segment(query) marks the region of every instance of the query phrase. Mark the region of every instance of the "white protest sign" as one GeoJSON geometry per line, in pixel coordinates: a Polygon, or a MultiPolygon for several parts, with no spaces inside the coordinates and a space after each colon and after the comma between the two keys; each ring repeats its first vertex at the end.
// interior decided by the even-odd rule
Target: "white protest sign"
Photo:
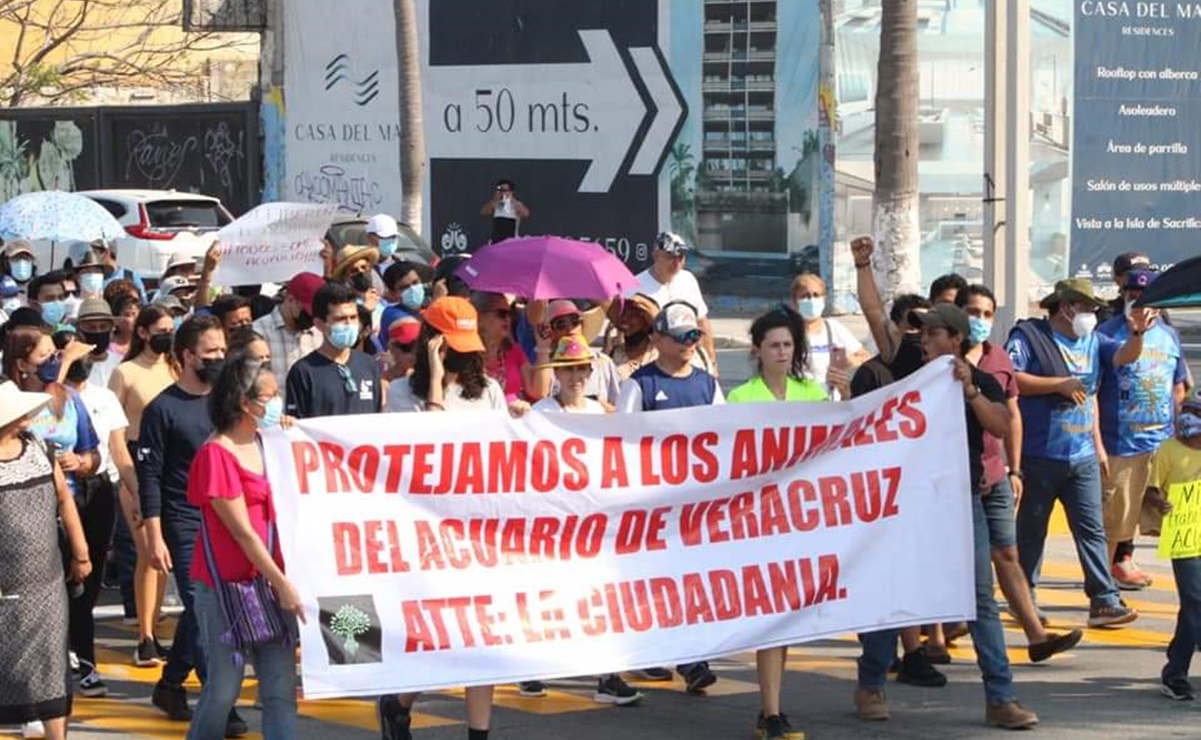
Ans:
{"type": "Polygon", "coordinates": [[[224,286],[251,285],[288,280],[300,272],[324,273],[320,253],[324,246],[322,241],[337,213],[337,205],[325,205],[275,202],[259,205],[220,230],[217,235],[221,250],[221,257],[214,279],[216,284],[224,286]]]}
{"type": "Polygon", "coordinates": [[[265,449],[287,572],[301,592],[308,620],[301,630],[304,694],[310,698],[360,696],[582,675],[689,662],[747,650],[912,624],[975,619],[973,534],[963,394],[946,361],[937,361],[907,379],[846,403],[764,403],[627,415],[529,414],[521,420],[483,412],[425,414],[420,418],[382,414],[309,420],[265,435],[265,449]],[[929,588],[929,564],[939,564],[939,588],[929,588]]]}

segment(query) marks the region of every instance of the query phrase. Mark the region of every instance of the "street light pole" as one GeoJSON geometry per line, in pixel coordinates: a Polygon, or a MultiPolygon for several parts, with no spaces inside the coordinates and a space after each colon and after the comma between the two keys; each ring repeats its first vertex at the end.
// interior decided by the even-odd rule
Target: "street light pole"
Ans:
{"type": "Polygon", "coordinates": [[[985,282],[993,287],[998,301],[995,337],[1004,337],[1017,320],[1026,316],[1029,310],[1030,232],[1031,213],[1029,152],[1030,136],[1030,0],[990,0],[986,5],[985,50],[985,141],[984,202],[985,282]]]}

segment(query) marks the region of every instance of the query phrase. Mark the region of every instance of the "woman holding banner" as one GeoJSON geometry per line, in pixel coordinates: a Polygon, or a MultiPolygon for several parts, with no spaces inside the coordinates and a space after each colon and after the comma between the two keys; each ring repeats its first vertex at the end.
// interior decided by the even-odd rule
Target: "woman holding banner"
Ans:
{"type": "MultiPolygon", "coordinates": [[[[478,332],[478,314],[474,306],[465,298],[445,296],[434,301],[423,313],[424,322],[416,344],[416,363],[412,374],[391,384],[385,408],[390,412],[448,412],[478,410],[507,411],[504,391],[499,384],[485,373],[484,364],[485,347],[478,332]]],[[[411,707],[419,695],[414,693],[380,697],[378,706],[381,734],[384,740],[410,740],[411,707]]],[[[494,686],[467,687],[465,696],[469,740],[486,740],[489,732],[494,686]]]]}
{"type": "Polygon", "coordinates": [[[278,426],[283,418],[283,399],[268,362],[254,358],[245,350],[228,357],[209,398],[209,413],[216,432],[196,453],[189,473],[188,502],[200,509],[202,521],[190,574],[196,584],[197,623],[208,660],[208,674],[188,732],[188,740],[214,740],[225,736],[228,718],[240,692],[247,660],[254,664],[263,711],[262,735],[268,740],[296,737],[295,656],[295,618],[305,619],[299,592],[285,575],[276,535],[274,511],[258,431],[278,426]]]}
{"type": "MultiPolygon", "coordinates": [[[[727,403],[746,403],[788,401],[812,402],[829,400],[823,383],[805,377],[808,351],[805,323],[801,316],[785,306],[781,306],[755,319],[751,326],[752,354],[758,363],[757,373],[750,381],[732,390],[727,398],[727,403]]],[[[787,716],[779,710],[787,647],[776,647],[756,651],[756,659],[760,689],[761,709],[756,725],[756,736],[765,740],[778,740],[789,737],[792,732],[787,716]]],[[[840,388],[844,398],[850,396],[845,373],[838,374],[833,367],[827,381],[840,388]]]]}

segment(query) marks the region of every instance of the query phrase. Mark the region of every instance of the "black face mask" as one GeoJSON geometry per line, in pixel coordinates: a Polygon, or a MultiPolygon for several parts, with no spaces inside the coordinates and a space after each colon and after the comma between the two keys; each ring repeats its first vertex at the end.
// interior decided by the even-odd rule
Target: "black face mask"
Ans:
{"type": "Polygon", "coordinates": [[[114,331],[110,330],[103,332],[80,332],[80,337],[84,343],[93,345],[95,348],[91,354],[99,355],[107,352],[114,331]]]}
{"type": "Polygon", "coordinates": [[[88,380],[93,366],[93,361],[89,358],[85,357],[78,360],[73,363],[68,370],[66,378],[68,382],[77,384],[88,380]]]}
{"type": "Polygon", "coordinates": [[[899,380],[915,372],[922,367],[923,363],[921,344],[921,335],[917,333],[904,333],[902,337],[900,346],[895,357],[889,366],[896,380],[899,380]]]}
{"type": "Polygon", "coordinates": [[[466,370],[470,365],[474,355],[461,353],[449,349],[444,360],[444,368],[446,372],[458,374],[466,370]]]}
{"type": "Polygon", "coordinates": [[[351,276],[349,283],[352,289],[359,293],[364,293],[371,289],[372,285],[371,276],[369,272],[363,272],[351,276]]]}
{"type": "Polygon", "coordinates": [[[650,336],[651,333],[650,328],[642,331],[629,333],[625,334],[623,340],[624,344],[627,349],[642,345],[650,336]]]}
{"type": "Polygon", "coordinates": [[[224,358],[206,358],[201,361],[200,367],[196,369],[196,373],[200,381],[211,386],[215,382],[225,364],[224,358]]]}
{"type": "Polygon", "coordinates": [[[173,343],[173,334],[169,332],[164,332],[152,335],[147,343],[152,352],[160,355],[165,354],[171,351],[173,343]]]}

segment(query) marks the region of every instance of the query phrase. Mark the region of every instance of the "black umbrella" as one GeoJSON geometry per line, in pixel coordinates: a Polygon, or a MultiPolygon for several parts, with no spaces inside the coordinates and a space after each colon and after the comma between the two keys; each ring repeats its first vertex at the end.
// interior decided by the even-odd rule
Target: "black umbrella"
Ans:
{"type": "Polygon", "coordinates": [[[1137,307],[1147,306],[1157,308],[1188,307],[1201,307],[1201,255],[1180,262],[1158,276],[1142,293],[1134,305],[1137,307]]]}

